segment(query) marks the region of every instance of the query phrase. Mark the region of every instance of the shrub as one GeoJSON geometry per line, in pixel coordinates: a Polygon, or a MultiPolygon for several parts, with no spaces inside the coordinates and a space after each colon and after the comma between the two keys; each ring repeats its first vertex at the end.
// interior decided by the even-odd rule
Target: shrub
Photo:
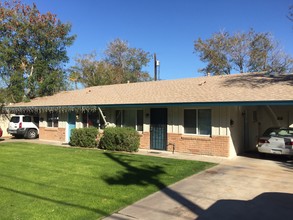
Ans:
{"type": "Polygon", "coordinates": [[[71,135],[69,144],[72,146],[87,147],[92,148],[97,146],[97,139],[98,129],[93,127],[89,127],[91,128],[87,128],[73,129],[71,135]]]}
{"type": "Polygon", "coordinates": [[[101,139],[100,140],[99,146],[102,150],[103,149],[118,151],[125,151],[130,152],[137,151],[139,147],[140,143],[140,140],[138,132],[134,129],[133,128],[109,127],[110,128],[105,128],[104,133],[101,139]]]}

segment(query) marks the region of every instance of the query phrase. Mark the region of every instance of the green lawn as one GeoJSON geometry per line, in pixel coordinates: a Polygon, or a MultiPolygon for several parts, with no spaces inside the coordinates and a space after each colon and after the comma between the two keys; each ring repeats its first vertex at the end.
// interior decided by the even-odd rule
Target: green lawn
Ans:
{"type": "Polygon", "coordinates": [[[130,154],[106,152],[90,149],[68,148],[27,143],[5,143],[3,140],[0,144],[0,219],[97,219],[110,214],[164,187],[184,178],[214,165],[209,163],[181,160],[167,159],[130,154]]]}

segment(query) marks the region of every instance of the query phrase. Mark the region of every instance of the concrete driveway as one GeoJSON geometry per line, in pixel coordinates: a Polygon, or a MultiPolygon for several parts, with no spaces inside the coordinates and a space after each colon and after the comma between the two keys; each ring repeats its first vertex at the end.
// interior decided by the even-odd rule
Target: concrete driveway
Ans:
{"type": "Polygon", "coordinates": [[[105,219],[110,220],[139,219],[151,220],[164,219],[168,220],[177,219],[234,219],[238,220],[247,219],[293,219],[293,161],[291,160],[270,156],[265,160],[261,160],[257,158],[245,157],[238,157],[234,159],[223,161],[221,164],[203,172],[183,180],[161,191],[151,195],[125,208],[105,219]]]}

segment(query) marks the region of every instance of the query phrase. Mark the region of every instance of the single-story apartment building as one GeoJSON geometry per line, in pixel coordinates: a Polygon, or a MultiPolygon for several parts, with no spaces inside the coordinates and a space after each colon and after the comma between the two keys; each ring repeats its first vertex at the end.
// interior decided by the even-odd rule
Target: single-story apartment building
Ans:
{"type": "Polygon", "coordinates": [[[174,146],[175,152],[183,152],[195,154],[220,156],[225,157],[232,157],[245,151],[255,150],[258,139],[268,127],[279,126],[286,127],[293,126],[293,74],[281,74],[247,73],[245,74],[237,74],[173,80],[168,80],[98,86],[77,90],[61,92],[52,96],[36,98],[26,103],[16,103],[5,108],[9,113],[34,114],[39,115],[39,138],[45,140],[52,140],[64,142],[70,142],[71,129],[93,126],[103,128],[105,124],[102,115],[106,116],[106,121],[117,126],[127,126],[135,128],[141,135],[141,148],[172,151],[174,146]]]}

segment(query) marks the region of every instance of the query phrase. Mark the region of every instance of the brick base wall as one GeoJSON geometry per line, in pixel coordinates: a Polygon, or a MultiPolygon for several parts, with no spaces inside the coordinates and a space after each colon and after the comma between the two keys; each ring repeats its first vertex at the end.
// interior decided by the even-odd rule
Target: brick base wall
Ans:
{"type": "Polygon", "coordinates": [[[144,132],[144,133],[140,135],[140,148],[145,149],[150,149],[150,133],[148,132],[144,132]]]}
{"type": "Polygon", "coordinates": [[[65,142],[65,128],[46,128],[40,127],[39,130],[39,138],[43,140],[57,141],[64,142],[65,142]]]}
{"type": "MultiPolygon", "coordinates": [[[[196,136],[189,136],[185,135],[168,133],[168,143],[175,144],[175,152],[189,153],[201,155],[207,155],[216,156],[229,157],[229,136],[214,136],[210,137],[196,136]]],[[[150,133],[146,132],[141,135],[140,144],[140,148],[146,149],[150,149],[150,133]]],[[[168,144],[167,149],[169,151],[173,151],[173,146],[168,144]]]]}

